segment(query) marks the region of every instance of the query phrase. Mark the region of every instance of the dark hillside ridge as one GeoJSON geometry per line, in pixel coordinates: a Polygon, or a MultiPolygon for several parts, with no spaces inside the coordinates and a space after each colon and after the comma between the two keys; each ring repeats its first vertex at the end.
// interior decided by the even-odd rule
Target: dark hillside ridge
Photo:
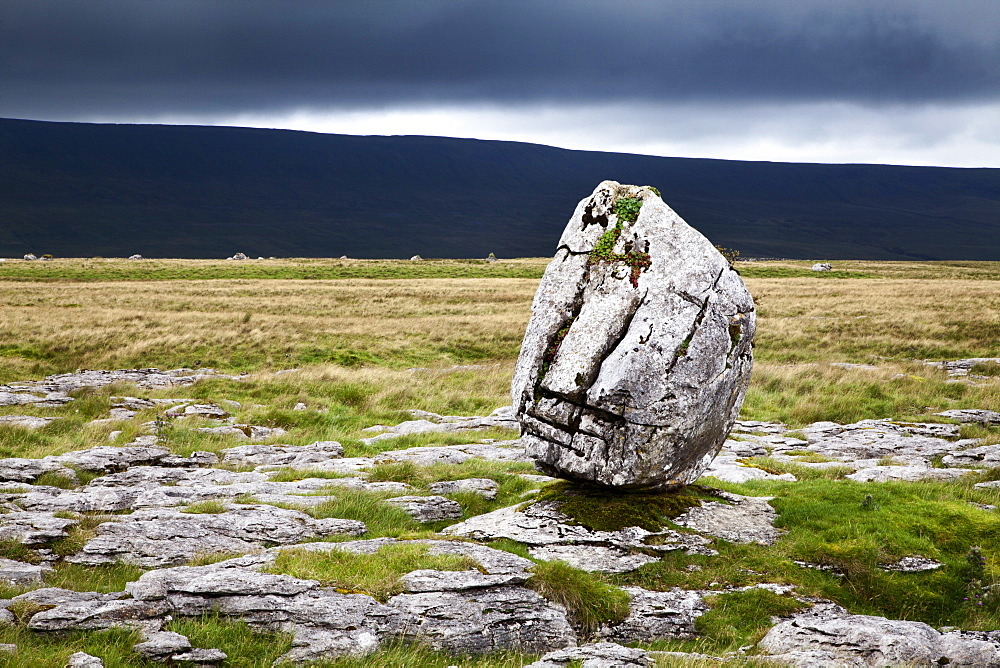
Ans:
{"type": "Polygon", "coordinates": [[[716,244],[740,250],[744,256],[832,259],[1000,260],[1000,169],[801,164],[673,158],[568,150],[523,143],[413,136],[366,137],[224,127],[82,124],[0,119],[0,257],[19,257],[28,252],[69,257],[143,255],[149,257],[212,258],[244,252],[251,256],[452,257],[514,257],[551,255],[576,203],[604,179],[658,187],[669,205],[716,244]]]}

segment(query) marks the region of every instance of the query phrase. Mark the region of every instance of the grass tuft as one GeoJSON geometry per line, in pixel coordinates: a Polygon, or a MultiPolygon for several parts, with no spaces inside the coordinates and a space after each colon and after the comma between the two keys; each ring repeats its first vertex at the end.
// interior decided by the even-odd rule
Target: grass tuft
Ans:
{"type": "Polygon", "coordinates": [[[367,594],[383,602],[395,595],[403,592],[401,576],[414,570],[427,569],[446,571],[480,569],[478,562],[468,556],[447,554],[429,554],[427,544],[406,542],[384,546],[373,554],[359,554],[343,550],[334,549],[324,552],[290,549],[280,551],[274,563],[268,568],[268,572],[288,575],[299,578],[317,580],[326,586],[331,586],[348,593],[360,593],[367,594]]]}
{"type": "Polygon", "coordinates": [[[585,635],[590,635],[602,625],[622,621],[628,616],[630,599],[628,593],[606,582],[603,576],[576,568],[563,561],[538,562],[532,569],[533,575],[527,585],[549,600],[564,607],[573,624],[585,635]]]}

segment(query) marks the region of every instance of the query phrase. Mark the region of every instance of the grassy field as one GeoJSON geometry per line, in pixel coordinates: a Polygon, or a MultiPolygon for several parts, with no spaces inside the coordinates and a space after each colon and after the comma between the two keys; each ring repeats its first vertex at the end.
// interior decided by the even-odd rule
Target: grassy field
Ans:
{"type": "MultiPolygon", "coordinates": [[[[485,414],[508,403],[510,378],[544,260],[448,261],[271,260],[253,262],[82,260],[0,263],[0,383],[79,369],[210,367],[226,372],[249,372],[243,380],[209,379],[191,387],[151,392],[120,386],[80,392],[73,403],[60,408],[5,407],[0,414],[50,415],[65,418],[37,431],[0,425],[0,456],[42,456],[105,443],[114,425],[86,423],[107,414],[111,395],[127,394],[238,401],[238,421],[287,428],[282,443],[303,444],[320,439],[340,440],[349,456],[417,445],[468,442],[469,435],[411,436],[369,446],[360,442],[363,427],[409,420],[408,408],[447,414],[485,414]]],[[[940,420],[930,414],[948,408],[1000,409],[1000,375],[965,384],[924,362],[969,357],[1000,357],[1000,263],[835,262],[833,273],[810,272],[811,262],[739,263],[759,310],[756,363],[743,418],[781,421],[797,428],[819,419],[842,422],[881,417],[940,420]],[[872,366],[846,369],[830,365],[839,361],[872,366]]],[[[1000,628],[1000,596],[980,609],[963,604],[969,580],[967,554],[981,545],[988,564],[982,578],[1000,579],[1000,513],[973,511],[969,502],[1000,504],[1000,491],[974,490],[972,482],[862,485],[829,474],[795,470],[803,481],[715,485],[735,492],[771,495],[787,534],[775,547],[721,545],[719,558],[675,555],[628,575],[610,577],[612,584],[659,588],[780,582],[798,585],[802,593],[832,598],[856,612],[972,628],[1000,628]],[[911,551],[929,555],[947,564],[941,571],[920,575],[884,573],[876,565],[911,551]],[[792,565],[794,559],[826,563],[848,574],[841,577],[792,565]],[[878,510],[860,505],[870,493],[878,510]]],[[[787,612],[793,600],[759,591],[721,595],[702,623],[703,639],[663,647],[723,653],[759,639],[771,615],[787,612]]],[[[436,480],[474,476],[495,478],[502,489],[494,504],[463,499],[470,514],[512,504],[531,486],[513,474],[524,468],[471,463],[455,468],[386,467],[372,473],[377,479],[406,481],[420,488],[436,480]]],[[[316,509],[318,516],[364,519],[370,535],[427,536],[429,531],[365,494],[343,493],[335,505],[316,509]]],[[[176,621],[192,639],[201,634],[225,651],[256,641],[254,665],[267,665],[287,647],[288,638],[256,636],[237,623],[208,619],[176,621]]],[[[96,634],[52,640],[15,628],[0,633],[0,640],[37,648],[37,665],[62,665],[68,646],[94,647],[96,634]]],[[[113,590],[137,574],[134,570],[61,569],[49,581],[60,586],[113,590]]],[[[197,432],[195,422],[167,426],[169,446],[178,454],[231,447],[226,438],[197,432]]],[[[450,658],[422,649],[392,647],[366,663],[347,658],[332,665],[454,665],[450,658]]],[[[98,638],[108,646],[125,648],[108,665],[146,665],[127,657],[132,635],[108,632],[98,638]]],[[[117,442],[128,442],[157,411],[150,408],[125,428],[117,442]]],[[[1000,443],[1000,428],[963,427],[963,434],[1000,443]]],[[[459,665],[517,666],[523,657],[504,655],[459,665]]],[[[511,437],[510,433],[488,432],[475,437],[511,437]]],[[[589,582],[594,592],[608,584],[589,582]]]]}

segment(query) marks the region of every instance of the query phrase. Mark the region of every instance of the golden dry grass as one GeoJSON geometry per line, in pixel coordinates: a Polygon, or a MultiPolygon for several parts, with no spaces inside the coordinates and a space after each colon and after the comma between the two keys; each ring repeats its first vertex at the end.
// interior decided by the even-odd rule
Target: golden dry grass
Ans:
{"type": "MultiPolygon", "coordinates": [[[[145,281],[0,281],[0,382],[83,368],[212,366],[229,371],[306,367],[339,382],[386,388],[368,393],[382,411],[392,395],[417,408],[426,384],[431,405],[463,405],[453,398],[443,401],[428,379],[404,372],[408,366],[442,368],[452,364],[501,364],[469,372],[480,381],[454,390],[472,392],[474,406],[502,401],[528,316],[537,280],[512,278],[356,279],[330,280],[244,279],[145,281]],[[406,397],[398,396],[400,386],[410,387],[406,397]]],[[[757,369],[745,412],[748,416],[792,421],[914,414],[955,406],[998,409],[996,381],[977,388],[946,383],[945,375],[921,364],[918,360],[1000,356],[1000,281],[988,278],[1000,263],[901,263],[857,262],[836,264],[866,275],[914,276],[910,278],[747,278],[758,305],[757,369]],[[878,370],[845,370],[828,367],[831,362],[875,363],[878,370]]],[[[802,267],[807,263],[774,262],[739,265],[744,271],[802,267]]],[[[161,261],[176,269],[190,264],[192,272],[207,261],[161,261]]],[[[521,264],[539,269],[545,261],[531,258],[521,264]]]]}

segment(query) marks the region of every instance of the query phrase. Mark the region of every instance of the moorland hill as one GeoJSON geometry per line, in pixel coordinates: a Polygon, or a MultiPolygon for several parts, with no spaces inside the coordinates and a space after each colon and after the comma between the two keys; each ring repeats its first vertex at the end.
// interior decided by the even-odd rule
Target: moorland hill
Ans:
{"type": "Polygon", "coordinates": [[[349,136],[248,128],[61,123],[0,119],[0,256],[50,253],[61,257],[128,256],[199,258],[224,257],[241,250],[252,256],[453,257],[521,257],[550,255],[575,203],[604,179],[658,186],[666,202],[715,243],[740,250],[744,256],[846,259],[1000,259],[1000,169],[800,164],[673,158],[568,150],[524,143],[413,136],[349,136]]]}

